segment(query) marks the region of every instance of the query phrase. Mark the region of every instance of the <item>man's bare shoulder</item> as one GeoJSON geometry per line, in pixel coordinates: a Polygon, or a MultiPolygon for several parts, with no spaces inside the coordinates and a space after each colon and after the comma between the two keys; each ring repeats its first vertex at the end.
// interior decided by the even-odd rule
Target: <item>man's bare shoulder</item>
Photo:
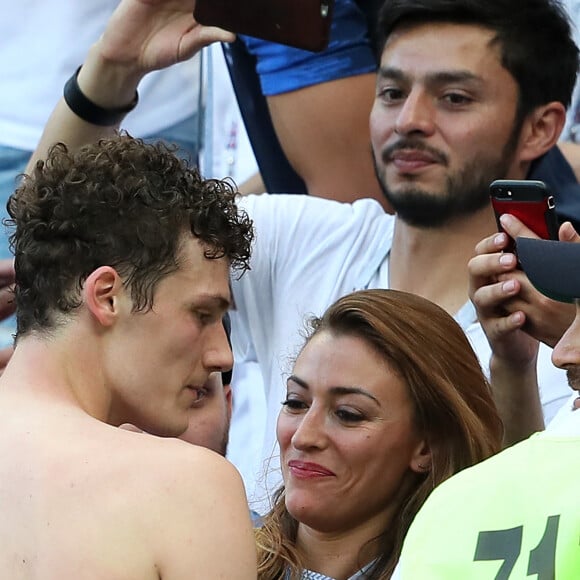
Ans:
{"type": "Polygon", "coordinates": [[[176,439],[166,439],[126,431],[95,421],[53,421],[45,416],[40,428],[33,426],[26,433],[17,425],[0,427],[2,459],[0,465],[0,509],[5,516],[0,524],[0,570],[10,569],[12,579],[27,578],[42,571],[45,578],[68,577],[98,578],[133,577],[169,580],[216,577],[255,578],[255,550],[243,486],[236,471],[225,459],[210,451],[192,446],[176,439]],[[232,559],[223,560],[223,545],[232,549],[232,559]]]}
{"type": "Polygon", "coordinates": [[[140,517],[144,518],[143,525],[149,528],[152,540],[164,555],[160,560],[159,567],[162,578],[187,578],[194,564],[196,569],[206,571],[198,577],[217,577],[218,571],[225,578],[240,578],[255,577],[255,551],[252,529],[243,484],[237,470],[225,459],[212,451],[174,439],[165,439],[134,433],[130,437],[135,448],[132,467],[141,475],[132,481],[136,494],[140,496],[140,517]],[[223,557],[223,546],[228,546],[226,562],[223,557]],[[144,486],[143,481],[147,476],[149,480],[144,486]]]}
{"type": "MultiPolygon", "coordinates": [[[[111,489],[113,493],[122,486],[123,492],[127,494],[127,503],[140,507],[150,504],[155,505],[155,512],[160,513],[161,508],[171,510],[175,508],[182,514],[188,510],[195,510],[197,519],[212,516],[211,503],[218,502],[235,510],[240,504],[246,507],[246,500],[241,477],[231,463],[213,451],[187,443],[176,438],[166,438],[133,432],[105,425],[105,430],[88,442],[92,476],[91,481],[100,480],[101,498],[105,495],[104,490],[111,489]]],[[[83,466],[79,460],[77,469],[84,470],[83,466]]],[[[142,510],[135,510],[140,518],[143,514],[142,510]]],[[[147,526],[147,515],[142,524],[147,526]]]]}
{"type": "Polygon", "coordinates": [[[119,428],[118,443],[125,451],[115,462],[115,469],[127,477],[127,471],[138,470],[142,477],[137,480],[143,490],[143,474],[147,472],[150,487],[155,489],[169,485],[182,486],[186,490],[193,484],[198,493],[206,489],[210,494],[216,490],[215,486],[236,487],[241,485],[241,478],[231,463],[216,453],[205,448],[189,444],[178,439],[157,437],[142,433],[126,432],[119,428]]]}

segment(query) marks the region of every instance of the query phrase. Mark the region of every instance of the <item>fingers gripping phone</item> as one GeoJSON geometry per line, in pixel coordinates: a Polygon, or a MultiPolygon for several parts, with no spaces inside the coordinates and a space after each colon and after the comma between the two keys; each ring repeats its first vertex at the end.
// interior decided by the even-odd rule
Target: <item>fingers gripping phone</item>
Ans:
{"type": "MultiPolygon", "coordinates": [[[[491,200],[499,231],[503,231],[499,219],[502,214],[507,213],[512,214],[537,235],[541,238],[557,240],[558,236],[559,223],[555,208],[554,199],[545,183],[541,181],[527,180],[496,180],[490,184],[491,200]]],[[[505,250],[513,253],[515,241],[505,250]]]]}
{"type": "Polygon", "coordinates": [[[314,52],[322,51],[329,45],[330,29],[334,0],[196,0],[194,11],[194,19],[203,25],[220,27],[231,32],[242,34],[314,52]]]}

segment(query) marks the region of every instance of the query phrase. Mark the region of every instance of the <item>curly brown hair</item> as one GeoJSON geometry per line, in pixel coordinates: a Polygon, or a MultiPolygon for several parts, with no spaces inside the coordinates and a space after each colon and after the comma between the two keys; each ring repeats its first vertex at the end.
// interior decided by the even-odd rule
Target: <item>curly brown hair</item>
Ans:
{"type": "Polygon", "coordinates": [[[162,143],[147,144],[124,133],[71,151],[62,143],[52,146],[46,159],[37,162],[30,176],[26,176],[9,200],[7,225],[16,228],[9,240],[15,255],[17,320],[17,337],[33,330],[49,330],[57,324],[57,313],[66,313],[81,306],[80,291],[85,280],[92,271],[105,264],[114,267],[130,289],[135,311],[151,309],[156,284],[164,277],[179,268],[180,243],[189,232],[203,243],[206,259],[227,258],[233,269],[241,273],[248,269],[253,236],[252,221],[235,205],[236,187],[227,180],[202,179],[197,170],[175,156],[172,149],[162,143]]]}

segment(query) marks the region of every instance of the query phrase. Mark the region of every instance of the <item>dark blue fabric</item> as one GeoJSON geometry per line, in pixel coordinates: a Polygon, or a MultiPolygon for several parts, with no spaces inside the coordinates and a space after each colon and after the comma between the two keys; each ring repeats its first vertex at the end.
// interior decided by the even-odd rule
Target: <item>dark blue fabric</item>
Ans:
{"type": "Polygon", "coordinates": [[[329,45],[323,52],[315,53],[242,35],[238,36],[244,43],[248,52],[256,58],[256,70],[259,77],[263,94],[269,96],[289,92],[325,82],[375,71],[377,65],[375,56],[370,44],[365,16],[353,0],[336,0],[333,10],[329,45]]]}
{"type": "Polygon", "coordinates": [[[559,148],[555,146],[543,156],[533,163],[527,178],[542,181],[548,185],[553,194],[560,223],[571,221],[576,231],[580,232],[580,186],[572,169],[559,148]]]}
{"type": "Polygon", "coordinates": [[[249,54],[243,42],[238,38],[232,43],[222,44],[224,54],[232,84],[246,129],[266,190],[270,193],[288,193],[307,194],[306,186],[301,178],[290,165],[283,151],[273,126],[266,100],[261,90],[258,77],[255,70],[255,57],[249,54]]]}

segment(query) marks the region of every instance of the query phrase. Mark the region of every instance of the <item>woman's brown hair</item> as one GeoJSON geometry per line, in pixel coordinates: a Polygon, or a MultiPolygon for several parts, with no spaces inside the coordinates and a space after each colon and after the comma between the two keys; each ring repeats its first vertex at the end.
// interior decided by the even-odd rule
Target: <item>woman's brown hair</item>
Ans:
{"type": "MultiPolygon", "coordinates": [[[[390,525],[378,538],[368,539],[378,550],[378,555],[364,577],[370,580],[389,578],[397,562],[405,535],[414,517],[432,490],[443,481],[464,468],[479,462],[500,450],[503,427],[491,396],[490,389],[479,362],[464,332],[454,319],[438,306],[418,296],[394,290],[365,290],[346,295],[330,306],[321,318],[312,319],[308,340],[322,331],[338,336],[346,335],[361,338],[375,350],[404,381],[413,402],[416,426],[428,444],[431,452],[431,468],[426,474],[417,474],[409,492],[398,507],[390,525]]],[[[295,542],[299,523],[286,511],[283,487],[275,494],[273,508],[256,533],[259,556],[258,575],[261,580],[274,580],[299,577],[303,566],[295,542]]]]}

